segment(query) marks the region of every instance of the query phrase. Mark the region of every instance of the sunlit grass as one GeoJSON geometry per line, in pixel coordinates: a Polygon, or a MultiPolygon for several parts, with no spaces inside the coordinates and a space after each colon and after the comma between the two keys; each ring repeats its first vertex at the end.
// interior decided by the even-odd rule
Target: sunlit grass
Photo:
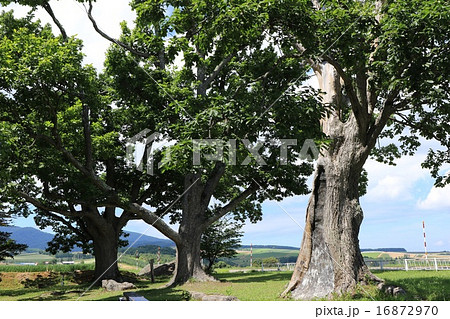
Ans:
{"type": "MultiPolygon", "coordinates": [[[[214,282],[190,282],[180,287],[172,288],[164,288],[170,277],[156,278],[156,282],[152,283],[147,279],[141,278],[135,283],[136,287],[135,291],[150,300],[188,300],[188,291],[196,291],[208,294],[216,294],[234,296],[241,300],[289,300],[280,297],[291,277],[292,272],[262,272],[258,271],[246,272],[230,272],[230,269],[220,269],[214,275],[220,281],[214,282]]],[[[118,300],[124,292],[107,292],[99,286],[95,286],[91,289],[87,290],[89,283],[77,284],[69,274],[65,272],[64,285],[61,272],[25,273],[3,272],[0,284],[0,300],[118,300]]],[[[386,280],[386,284],[400,286],[406,290],[407,295],[402,297],[389,296],[381,292],[374,285],[359,286],[354,293],[338,296],[334,296],[333,300],[450,300],[450,271],[386,271],[384,272],[375,272],[377,276],[386,280]]]]}

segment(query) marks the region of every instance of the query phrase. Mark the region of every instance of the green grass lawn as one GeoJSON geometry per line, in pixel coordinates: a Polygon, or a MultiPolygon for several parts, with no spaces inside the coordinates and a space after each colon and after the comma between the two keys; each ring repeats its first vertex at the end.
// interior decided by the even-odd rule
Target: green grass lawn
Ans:
{"type": "MultiPolygon", "coordinates": [[[[151,283],[147,280],[141,279],[136,283],[137,288],[135,291],[150,300],[188,300],[188,291],[197,291],[211,294],[232,295],[241,300],[286,300],[280,298],[279,294],[283,291],[291,276],[292,272],[229,272],[229,269],[221,269],[214,275],[221,281],[204,283],[198,282],[190,282],[180,287],[172,288],[163,288],[170,278],[157,278],[156,283],[151,283]]],[[[5,273],[1,274],[3,279],[0,283],[0,300],[117,300],[124,293],[120,292],[107,292],[96,286],[85,293],[90,284],[78,284],[71,279],[70,275],[66,274],[64,287],[61,283],[61,273],[46,274],[28,281],[24,280],[24,276],[32,276],[33,274],[5,273]]],[[[397,299],[379,292],[374,286],[362,286],[358,288],[355,294],[337,297],[336,300],[450,300],[450,271],[387,271],[375,273],[376,275],[386,280],[387,284],[402,286],[407,292],[407,296],[397,299]]]]}
{"type": "Polygon", "coordinates": [[[376,273],[376,275],[385,280],[387,284],[394,284],[402,287],[408,292],[407,300],[424,300],[437,301],[450,300],[450,271],[387,271],[376,273]]]}
{"type": "Polygon", "coordinates": [[[191,291],[199,291],[208,294],[217,294],[234,296],[243,301],[260,300],[285,300],[279,297],[279,296],[292,276],[292,272],[285,272],[266,272],[236,273],[222,272],[215,275],[221,282],[214,283],[208,282],[204,283],[200,282],[192,282],[183,286],[184,289],[191,291]]]}

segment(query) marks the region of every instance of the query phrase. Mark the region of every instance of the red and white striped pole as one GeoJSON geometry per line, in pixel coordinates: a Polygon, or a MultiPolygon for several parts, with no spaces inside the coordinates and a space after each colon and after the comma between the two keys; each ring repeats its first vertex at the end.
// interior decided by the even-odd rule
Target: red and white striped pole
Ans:
{"type": "Polygon", "coordinates": [[[425,259],[427,259],[427,249],[426,240],[425,225],[424,220],[423,222],[423,229],[424,243],[425,255],[425,259]]]}
{"type": "Polygon", "coordinates": [[[250,267],[252,267],[252,258],[253,260],[252,255],[252,244],[251,242],[250,253],[251,253],[250,258],[250,267]]]}

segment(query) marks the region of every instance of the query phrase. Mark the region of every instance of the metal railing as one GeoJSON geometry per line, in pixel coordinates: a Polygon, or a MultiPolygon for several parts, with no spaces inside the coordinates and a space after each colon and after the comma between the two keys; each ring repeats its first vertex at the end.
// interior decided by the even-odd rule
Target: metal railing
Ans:
{"type": "Polygon", "coordinates": [[[436,270],[434,271],[443,270],[450,270],[450,259],[444,259],[431,258],[427,259],[405,259],[404,262],[404,268],[406,271],[411,270],[436,270]]]}

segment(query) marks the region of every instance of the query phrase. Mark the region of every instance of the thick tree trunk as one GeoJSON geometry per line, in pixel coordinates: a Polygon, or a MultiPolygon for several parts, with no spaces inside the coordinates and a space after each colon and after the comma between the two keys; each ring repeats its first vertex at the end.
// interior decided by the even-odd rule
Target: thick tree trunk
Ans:
{"type": "Polygon", "coordinates": [[[293,275],[286,292],[291,292],[291,296],[296,299],[308,299],[327,296],[331,293],[340,293],[352,291],[358,283],[368,279],[379,280],[373,276],[365,265],[359,247],[358,234],[363,217],[363,213],[358,200],[358,182],[361,171],[360,165],[355,165],[350,162],[345,163],[341,158],[331,162],[329,158],[323,158],[317,167],[312,193],[307,210],[305,230],[299,256],[293,275]]]}
{"type": "Polygon", "coordinates": [[[185,185],[185,189],[190,189],[183,198],[182,219],[180,223],[179,234],[181,239],[177,246],[177,261],[174,275],[172,279],[169,283],[170,286],[181,285],[192,279],[198,281],[214,281],[214,278],[206,274],[201,265],[200,249],[201,237],[206,227],[206,211],[205,202],[202,197],[203,191],[203,186],[197,174],[191,174],[186,177],[185,185]]]}
{"type": "Polygon", "coordinates": [[[95,263],[95,276],[94,280],[98,279],[97,283],[101,283],[101,280],[106,279],[112,279],[118,282],[122,282],[122,278],[118,268],[117,260],[118,254],[118,232],[114,230],[112,226],[106,226],[99,230],[98,230],[91,235],[93,239],[95,263]],[[112,229],[106,229],[104,228],[111,228],[112,229]]]}
{"type": "Polygon", "coordinates": [[[118,251],[117,246],[117,242],[113,238],[109,238],[105,237],[96,243],[94,241],[95,267],[95,279],[99,278],[99,282],[104,279],[112,279],[118,282],[122,282],[122,278],[119,271],[117,263],[117,255],[118,251]]]}
{"type": "Polygon", "coordinates": [[[349,113],[349,118],[344,122],[341,107],[345,102],[340,94],[341,90],[339,78],[330,65],[323,65],[318,79],[324,93],[324,102],[332,105],[334,114],[323,120],[323,128],[325,133],[332,138],[333,142],[318,160],[315,175],[313,189],[307,208],[305,229],[299,255],[291,281],[283,294],[291,293],[291,297],[298,299],[309,299],[328,296],[332,293],[338,293],[351,292],[359,282],[369,279],[376,281],[380,280],[370,273],[364,262],[359,246],[358,234],[363,217],[363,213],[359,201],[359,181],[363,166],[371,149],[365,145],[364,137],[353,114],[349,113]]]}
{"type": "Polygon", "coordinates": [[[174,276],[169,284],[170,285],[182,285],[190,280],[201,281],[214,281],[215,279],[207,274],[201,265],[200,248],[200,243],[201,233],[193,233],[188,236],[182,236],[182,243],[177,246],[177,262],[174,276]]]}

